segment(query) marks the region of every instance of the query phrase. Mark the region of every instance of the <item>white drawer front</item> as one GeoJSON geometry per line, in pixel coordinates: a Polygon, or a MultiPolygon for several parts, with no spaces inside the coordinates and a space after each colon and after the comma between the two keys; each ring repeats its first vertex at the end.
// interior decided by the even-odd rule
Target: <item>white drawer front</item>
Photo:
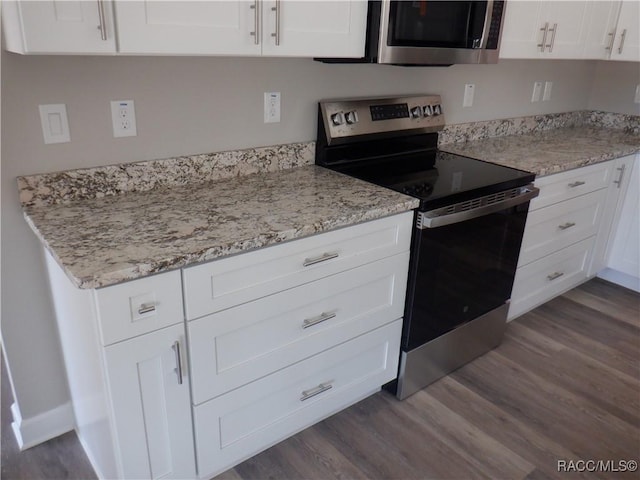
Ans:
{"type": "Polygon", "coordinates": [[[194,421],[199,474],[203,478],[208,478],[232,466],[312,424],[348,406],[378,390],[380,386],[396,377],[402,321],[399,320],[231,392],[194,408],[194,421]]]}
{"type": "Polygon", "coordinates": [[[404,306],[409,253],[406,252],[248,303],[188,323],[192,372],[193,402],[198,404],[238,387],[402,317],[404,306]]]}
{"type": "Polygon", "coordinates": [[[95,290],[94,293],[103,345],[109,345],[113,343],[182,322],[183,318],[182,288],[180,271],[172,271],[165,273],[95,290]]]}
{"type": "Polygon", "coordinates": [[[515,317],[577,285],[587,278],[587,270],[596,237],[592,237],[565,248],[548,256],[517,269],[509,312],[510,319],[515,317]]]}
{"type": "Polygon", "coordinates": [[[605,162],[564,172],[543,177],[536,179],[535,184],[540,190],[539,196],[533,199],[530,204],[531,211],[562,201],[592,192],[609,186],[611,173],[613,166],[613,162],[605,162]]]}
{"type": "Polygon", "coordinates": [[[521,250],[518,263],[519,267],[541,258],[574,243],[596,234],[598,229],[605,204],[607,189],[602,189],[585,195],[530,212],[528,216],[521,250]]]}
{"type": "Polygon", "coordinates": [[[413,212],[401,214],[318,235],[185,269],[183,275],[187,320],[193,319],[243,303],[373,261],[409,250],[413,212]]]}

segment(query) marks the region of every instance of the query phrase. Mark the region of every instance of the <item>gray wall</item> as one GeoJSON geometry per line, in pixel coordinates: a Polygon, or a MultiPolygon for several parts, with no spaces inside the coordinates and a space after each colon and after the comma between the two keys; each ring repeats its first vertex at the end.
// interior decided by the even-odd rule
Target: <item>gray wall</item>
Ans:
{"type": "MultiPolygon", "coordinates": [[[[60,352],[40,247],[21,216],[15,184],[18,175],[230,149],[311,140],[315,139],[316,103],[320,98],[380,95],[399,93],[433,93],[442,95],[448,123],[585,109],[592,104],[605,109],[609,98],[602,94],[590,99],[593,80],[597,78],[598,92],[606,90],[605,84],[636,81],[617,77],[627,70],[607,76],[608,69],[587,61],[504,61],[497,65],[409,68],[369,65],[324,65],[308,59],[226,58],[93,57],[20,56],[2,52],[2,334],[16,395],[24,418],[32,417],[64,403],[68,399],[60,352]],[[66,103],[72,143],[52,145],[43,144],[37,104],[66,103]],[[109,100],[135,99],[138,137],[113,139],[111,130],[109,100]],[[262,100],[264,91],[282,92],[282,122],[275,125],[262,123],[262,100]],[[554,81],[552,102],[530,103],[533,81],[554,81]],[[462,109],[463,84],[476,83],[475,106],[462,109]]],[[[619,109],[627,108],[623,94],[610,101],[619,109]]]]}
{"type": "Polygon", "coordinates": [[[601,110],[636,115],[640,115],[640,104],[633,102],[636,88],[640,83],[640,64],[636,62],[597,62],[591,92],[588,103],[588,109],[601,110]]]}

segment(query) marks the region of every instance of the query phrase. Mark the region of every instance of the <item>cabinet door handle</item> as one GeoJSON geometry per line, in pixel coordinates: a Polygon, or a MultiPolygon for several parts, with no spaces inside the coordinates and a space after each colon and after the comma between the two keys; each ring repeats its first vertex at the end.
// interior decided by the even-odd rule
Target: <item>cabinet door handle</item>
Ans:
{"type": "Polygon", "coordinates": [[[138,310],[138,314],[140,314],[140,315],[152,312],[156,310],[156,304],[154,303],[142,303],[139,308],[138,310]]]}
{"type": "Polygon", "coordinates": [[[568,185],[569,187],[574,188],[585,184],[587,182],[581,181],[576,181],[572,183],[569,183],[568,185]]]}
{"type": "Polygon", "coordinates": [[[554,272],[554,273],[547,276],[548,281],[552,281],[564,275],[564,273],[562,272],[554,272]]]}
{"type": "Polygon", "coordinates": [[[97,0],[98,8],[99,24],[97,28],[101,31],[101,39],[106,42],[107,39],[107,34],[105,17],[104,6],[104,0],[97,0]]]}
{"type": "Polygon", "coordinates": [[[576,225],[574,222],[565,222],[567,223],[558,226],[559,229],[564,230],[565,230],[572,227],[576,225]]]}
{"type": "Polygon", "coordinates": [[[303,320],[302,328],[305,329],[318,324],[336,317],[336,311],[332,312],[323,312],[319,315],[315,317],[303,320]]]}
{"type": "Polygon", "coordinates": [[[179,341],[175,341],[172,347],[173,351],[174,349],[176,367],[174,370],[177,375],[178,384],[182,386],[183,380],[182,363],[180,345],[179,341]]]}
{"type": "Polygon", "coordinates": [[[250,32],[250,35],[254,36],[254,42],[257,46],[260,42],[260,34],[259,30],[260,28],[259,7],[258,0],[254,0],[254,4],[249,7],[254,10],[254,31],[250,32]]]}
{"type": "Polygon", "coordinates": [[[300,401],[305,401],[330,389],[333,387],[331,383],[327,382],[323,382],[325,383],[320,383],[317,387],[301,392],[300,401]]]}
{"type": "Polygon", "coordinates": [[[278,46],[280,45],[280,19],[281,11],[280,0],[275,0],[275,6],[270,9],[275,12],[275,32],[270,35],[275,38],[275,45],[278,46]]]}
{"type": "Polygon", "coordinates": [[[541,52],[544,53],[545,46],[548,30],[548,22],[545,22],[545,26],[542,28],[540,28],[540,31],[543,31],[542,43],[536,45],[539,47],[541,52]]]}
{"type": "Polygon", "coordinates": [[[619,178],[612,183],[615,183],[616,184],[618,189],[622,187],[621,186],[625,171],[626,167],[626,164],[621,165],[623,166],[617,168],[620,172],[619,178]]]}
{"type": "Polygon", "coordinates": [[[615,38],[615,30],[611,32],[607,35],[610,37],[610,41],[607,47],[604,49],[610,52],[613,50],[613,46],[615,38]]]}
{"type": "Polygon", "coordinates": [[[550,43],[546,45],[549,49],[549,53],[551,53],[553,49],[555,41],[555,39],[557,31],[558,24],[556,23],[554,23],[554,25],[552,29],[550,29],[548,30],[552,32],[552,35],[550,43]]]}
{"type": "Polygon", "coordinates": [[[625,40],[627,29],[623,29],[623,30],[621,34],[620,44],[618,49],[618,53],[621,54],[622,54],[625,41],[625,40]]]}
{"type": "Polygon", "coordinates": [[[303,265],[305,267],[309,266],[326,261],[339,257],[339,252],[326,252],[321,255],[317,257],[307,258],[304,260],[303,265]]]}

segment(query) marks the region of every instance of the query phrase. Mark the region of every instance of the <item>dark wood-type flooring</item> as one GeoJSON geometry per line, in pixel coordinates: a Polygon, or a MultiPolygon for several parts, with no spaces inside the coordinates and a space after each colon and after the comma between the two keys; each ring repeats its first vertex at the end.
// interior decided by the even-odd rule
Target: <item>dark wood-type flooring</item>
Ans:
{"type": "MultiPolygon", "coordinates": [[[[619,461],[640,461],[640,295],[596,278],[510,323],[501,346],[402,402],[382,391],[273,447],[217,477],[219,479],[461,479],[640,478],[640,472],[558,472],[558,461],[612,460],[619,471],[619,461]]],[[[6,385],[3,381],[2,406],[2,479],[30,478],[89,478],[86,461],[73,433],[18,454],[10,431],[6,385]]]]}

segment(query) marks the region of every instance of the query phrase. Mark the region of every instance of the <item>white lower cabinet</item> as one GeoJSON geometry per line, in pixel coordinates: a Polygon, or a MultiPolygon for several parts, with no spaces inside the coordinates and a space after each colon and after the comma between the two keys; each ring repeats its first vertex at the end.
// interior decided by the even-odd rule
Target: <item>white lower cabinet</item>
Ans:
{"type": "Polygon", "coordinates": [[[515,278],[508,318],[513,319],[576,286],[595,275],[605,264],[607,246],[613,218],[618,210],[622,176],[631,157],[624,157],[619,159],[600,163],[539,178],[535,182],[541,194],[531,202],[515,278]]]}
{"type": "Polygon", "coordinates": [[[397,374],[413,212],[404,213],[183,269],[95,290],[75,289],[51,255],[46,255],[78,436],[99,478],[210,478],[275,443],[377,391],[397,374]]]}
{"type": "Polygon", "coordinates": [[[606,252],[602,264],[603,269],[597,269],[598,276],[627,288],[640,292],[640,167],[638,158],[631,156],[619,159],[615,166],[618,174],[618,197],[617,208],[611,222],[610,234],[606,236],[607,242],[606,252]]]}
{"type": "Polygon", "coordinates": [[[195,473],[193,436],[190,407],[189,378],[186,367],[184,326],[180,324],[106,347],[104,352],[117,449],[120,453],[121,470],[127,478],[170,478],[181,479],[194,477],[195,473]]]}
{"type": "Polygon", "coordinates": [[[379,390],[381,385],[397,377],[398,357],[402,321],[398,320],[392,323],[265,377],[194,408],[194,418],[199,475],[203,478],[208,478],[225,470],[287,437],[379,390]]]}

